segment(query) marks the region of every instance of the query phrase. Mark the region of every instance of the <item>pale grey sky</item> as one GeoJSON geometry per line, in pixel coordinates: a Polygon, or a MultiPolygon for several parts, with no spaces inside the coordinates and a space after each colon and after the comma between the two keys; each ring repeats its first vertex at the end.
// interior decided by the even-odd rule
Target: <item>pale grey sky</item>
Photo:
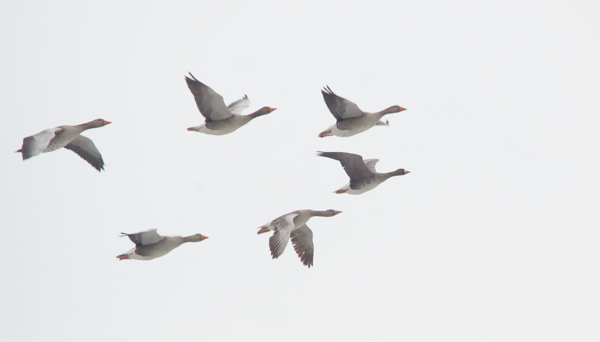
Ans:
{"type": "Polygon", "coordinates": [[[399,1],[254,1],[175,1],[164,3],[141,1],[5,1],[0,7],[0,147],[0,216],[3,240],[0,256],[0,338],[4,341],[493,341],[597,341],[600,337],[600,258],[598,96],[600,88],[600,6],[597,2],[521,1],[399,1]],[[182,76],[189,71],[220,94],[229,103],[247,94],[252,102],[249,112],[268,105],[279,109],[226,136],[208,136],[185,130],[203,121],[182,76]],[[267,235],[256,236],[256,227],[282,214],[303,208],[343,210],[337,217],[311,219],[315,245],[314,268],[306,269],[289,246],[281,258],[271,261],[267,235]],[[82,123],[98,118],[114,123],[85,133],[103,154],[107,171],[99,173],[72,152],[64,149],[23,161],[16,151],[24,137],[57,125],[82,123]],[[334,121],[319,92],[325,85],[369,112],[399,104],[409,110],[388,116],[390,127],[377,127],[351,138],[317,138],[334,121]],[[315,155],[316,150],[352,152],[380,160],[377,170],[390,171],[402,167],[412,171],[360,196],[332,194],[348,180],[338,163],[315,155]],[[205,234],[211,239],[183,246],[164,257],[149,262],[119,261],[114,257],[133,246],[118,234],[151,228],[165,235],[205,234]]]}

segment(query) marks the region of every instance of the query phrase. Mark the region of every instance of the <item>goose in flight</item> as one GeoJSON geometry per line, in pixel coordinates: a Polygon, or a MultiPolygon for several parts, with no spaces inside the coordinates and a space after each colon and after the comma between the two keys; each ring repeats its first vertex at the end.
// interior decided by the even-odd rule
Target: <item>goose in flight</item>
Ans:
{"type": "Polygon", "coordinates": [[[162,236],[157,233],[157,228],[132,234],[122,233],[121,237],[127,236],[136,246],[136,247],[123,254],[116,256],[120,260],[134,259],[139,260],[151,260],[165,255],[186,242],[198,242],[207,239],[208,237],[198,234],[186,237],[176,236],[162,236]]]}
{"type": "Polygon", "coordinates": [[[379,121],[383,116],[387,114],[400,112],[406,109],[397,105],[388,108],[378,112],[372,113],[362,111],[356,104],[337,95],[327,86],[322,91],[325,102],[331,113],[336,118],[337,122],[326,130],[320,133],[319,137],[335,136],[344,137],[352,136],[365,131],[376,125],[387,125],[390,123],[379,121]]]}
{"type": "Polygon", "coordinates": [[[351,194],[361,194],[373,189],[391,177],[404,175],[411,172],[404,169],[399,169],[395,171],[386,173],[377,173],[375,166],[379,159],[373,159],[363,160],[362,156],[356,154],[340,152],[318,152],[318,155],[340,161],[346,173],[350,178],[350,182],[334,192],[338,194],[346,193],[351,194]]]}
{"type": "Polygon", "coordinates": [[[23,161],[41,153],[51,152],[64,147],[76,153],[100,172],[104,167],[104,162],[100,153],[94,144],[92,140],[79,134],[88,129],[101,127],[111,123],[111,122],[101,119],[97,119],[90,122],[74,126],[65,125],[47,129],[34,135],[24,138],[22,148],[14,152],[22,154],[23,161]]]}
{"type": "Polygon", "coordinates": [[[337,215],[342,212],[330,209],[325,211],[305,210],[297,210],[281,216],[259,227],[257,234],[266,233],[270,231],[275,231],[269,240],[269,245],[271,253],[273,259],[278,258],[283,252],[289,240],[291,239],[295,250],[302,263],[310,268],[313,264],[314,249],[313,238],[313,234],[306,224],[309,219],[314,216],[329,217],[337,215]]]}
{"type": "Polygon", "coordinates": [[[188,131],[194,131],[214,135],[222,135],[230,133],[243,126],[255,118],[270,113],[277,108],[263,107],[253,113],[246,115],[241,115],[242,111],[250,106],[250,101],[246,95],[241,99],[234,102],[226,107],[222,96],[217,93],[211,88],[199,81],[190,73],[191,78],[186,76],[185,77],[186,82],[195,99],[198,108],[200,112],[205,118],[205,122],[200,125],[188,128],[188,131]]]}

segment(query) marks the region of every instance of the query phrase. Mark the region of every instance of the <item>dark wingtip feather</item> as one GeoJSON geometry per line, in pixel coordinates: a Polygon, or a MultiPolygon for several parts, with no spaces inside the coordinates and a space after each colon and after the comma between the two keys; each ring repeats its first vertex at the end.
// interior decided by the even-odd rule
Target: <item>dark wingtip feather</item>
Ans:
{"type": "Polygon", "coordinates": [[[198,82],[198,81],[189,77],[184,75],[185,80],[188,85],[198,82]]]}
{"type": "Polygon", "coordinates": [[[318,151],[318,156],[321,156],[329,158],[335,159],[337,158],[333,158],[333,154],[338,153],[336,152],[328,152],[318,151]]]}
{"type": "Polygon", "coordinates": [[[324,90],[321,90],[323,94],[328,95],[333,95],[333,93],[328,85],[327,85],[322,89],[324,90]]]}
{"type": "MultiPolygon", "coordinates": [[[[195,77],[193,74],[192,75],[190,71],[189,74],[194,81],[199,82],[195,77]]],[[[186,78],[188,78],[187,75],[186,78]]]]}
{"type": "Polygon", "coordinates": [[[91,163],[88,160],[88,164],[89,163],[99,172],[104,171],[104,165],[102,161],[102,164],[99,164],[95,165],[91,163]]]}
{"type": "Polygon", "coordinates": [[[77,145],[73,145],[72,143],[67,145],[63,147],[74,152],[81,158],[87,162],[99,172],[104,171],[104,162],[102,156],[99,154],[96,159],[94,155],[77,145]]]}

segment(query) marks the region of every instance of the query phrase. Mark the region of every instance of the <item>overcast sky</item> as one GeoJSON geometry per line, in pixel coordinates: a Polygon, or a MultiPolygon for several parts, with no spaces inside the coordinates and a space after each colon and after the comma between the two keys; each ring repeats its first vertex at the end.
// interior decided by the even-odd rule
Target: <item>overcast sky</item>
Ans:
{"type": "Polygon", "coordinates": [[[0,4],[0,225],[3,237],[0,252],[0,340],[9,341],[599,341],[600,308],[600,180],[598,98],[600,87],[600,3],[591,1],[386,1],[163,1],[11,1],[0,4]],[[182,76],[189,71],[231,103],[247,93],[252,103],[246,114],[265,106],[279,108],[226,136],[212,136],[185,131],[203,121],[182,76]],[[114,122],[110,125],[85,132],[103,154],[106,172],[99,173],[71,151],[63,149],[23,161],[17,151],[25,137],[51,127],[80,124],[99,118],[114,122]],[[303,209],[344,211],[335,217],[310,219],[315,245],[314,268],[303,267],[290,245],[278,260],[271,260],[267,234],[256,236],[257,227],[289,211],[303,209]],[[316,137],[334,122],[319,91],[325,85],[369,112],[400,104],[408,110],[387,116],[390,127],[377,127],[351,138],[316,137]],[[338,162],[315,156],[317,151],[347,151],[379,160],[378,171],[412,170],[359,197],[332,193],[349,181],[338,162]],[[114,257],[134,246],[118,234],[152,228],[164,235],[206,234],[209,240],[184,245],[164,257],[150,261],[119,261],[114,257]]]}

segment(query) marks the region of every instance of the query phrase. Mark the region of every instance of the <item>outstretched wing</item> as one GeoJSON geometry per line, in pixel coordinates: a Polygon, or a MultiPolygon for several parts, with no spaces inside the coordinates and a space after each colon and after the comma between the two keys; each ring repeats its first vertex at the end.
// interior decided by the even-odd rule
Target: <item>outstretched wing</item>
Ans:
{"type": "Polygon", "coordinates": [[[319,155],[325,157],[333,159],[340,161],[345,171],[351,180],[357,180],[361,179],[366,178],[373,175],[373,172],[368,168],[360,155],[342,152],[318,152],[319,155]]]}
{"type": "Polygon", "coordinates": [[[229,111],[233,114],[241,114],[243,110],[249,107],[250,105],[250,101],[246,94],[244,97],[232,103],[228,106],[229,111]]]}
{"type": "Polygon", "coordinates": [[[364,160],[364,162],[366,166],[371,172],[376,173],[376,167],[375,167],[379,159],[367,159],[369,160],[364,160]]]}
{"type": "Polygon", "coordinates": [[[122,233],[121,237],[128,236],[131,241],[137,246],[141,246],[153,244],[160,241],[164,238],[157,233],[157,229],[153,229],[141,232],[128,234],[129,233],[122,233]]]}
{"type": "Polygon", "coordinates": [[[358,108],[356,104],[337,95],[327,86],[322,91],[322,93],[325,101],[330,111],[337,120],[347,119],[361,116],[365,113],[358,108]]]}
{"type": "Polygon", "coordinates": [[[314,250],[313,238],[313,234],[311,230],[305,225],[295,230],[291,234],[291,239],[295,250],[298,256],[304,265],[310,268],[313,264],[314,250]]]}
{"type": "Polygon", "coordinates": [[[269,245],[271,253],[273,259],[278,258],[283,252],[290,238],[290,230],[278,230],[274,232],[273,236],[270,237],[269,241],[269,245]]]}
{"type": "Polygon", "coordinates": [[[194,96],[197,106],[202,115],[206,118],[206,121],[213,121],[225,119],[233,115],[226,106],[222,97],[222,96],[217,93],[209,87],[199,81],[190,73],[191,78],[185,75],[185,79],[188,87],[194,96]]]}
{"type": "Polygon", "coordinates": [[[80,135],[68,144],[64,146],[67,149],[73,151],[99,171],[99,172],[104,169],[104,162],[101,155],[99,151],[96,147],[92,140],[84,136],[80,135]]]}
{"type": "Polygon", "coordinates": [[[271,223],[274,227],[274,233],[269,240],[269,245],[271,253],[273,259],[278,258],[283,252],[290,238],[290,235],[295,226],[293,221],[296,216],[298,216],[298,213],[292,212],[276,219],[271,223]]]}

